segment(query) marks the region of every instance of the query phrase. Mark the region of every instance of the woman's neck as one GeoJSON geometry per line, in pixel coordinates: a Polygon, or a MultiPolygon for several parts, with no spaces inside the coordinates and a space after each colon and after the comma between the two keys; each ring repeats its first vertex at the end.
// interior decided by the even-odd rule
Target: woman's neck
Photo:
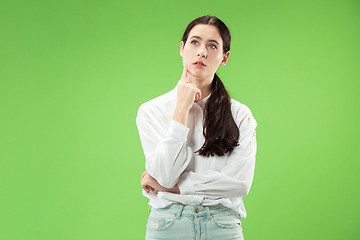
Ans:
{"type": "Polygon", "coordinates": [[[190,81],[190,82],[194,83],[201,92],[201,99],[198,100],[201,100],[207,97],[211,92],[211,86],[213,78],[214,77],[207,79],[201,78],[197,78],[189,74],[188,77],[190,81]]]}

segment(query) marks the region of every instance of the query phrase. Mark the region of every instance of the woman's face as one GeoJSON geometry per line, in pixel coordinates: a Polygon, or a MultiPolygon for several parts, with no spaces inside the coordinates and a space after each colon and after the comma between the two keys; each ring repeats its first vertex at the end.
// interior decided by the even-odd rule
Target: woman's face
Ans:
{"type": "Polygon", "coordinates": [[[188,70],[190,74],[197,78],[212,79],[217,70],[220,65],[224,66],[228,60],[230,53],[230,51],[224,54],[223,49],[223,42],[220,34],[218,30],[215,26],[206,24],[198,24],[192,28],[189,34],[185,46],[183,41],[181,41],[180,46],[180,54],[183,58],[183,66],[188,65],[188,70]],[[202,62],[203,64],[197,62],[202,62]]]}

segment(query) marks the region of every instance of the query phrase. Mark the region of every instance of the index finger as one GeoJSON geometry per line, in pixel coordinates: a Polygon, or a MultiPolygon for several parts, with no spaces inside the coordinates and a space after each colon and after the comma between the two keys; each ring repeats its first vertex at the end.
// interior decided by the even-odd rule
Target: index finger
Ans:
{"type": "Polygon", "coordinates": [[[181,81],[186,82],[188,69],[186,64],[185,66],[184,64],[183,73],[182,71],[181,81]]]}

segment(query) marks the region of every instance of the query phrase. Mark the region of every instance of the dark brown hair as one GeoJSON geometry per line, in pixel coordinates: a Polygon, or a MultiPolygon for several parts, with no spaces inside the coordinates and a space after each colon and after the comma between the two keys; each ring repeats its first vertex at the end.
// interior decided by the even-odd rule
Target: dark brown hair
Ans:
{"type": "MultiPolygon", "coordinates": [[[[230,97],[224,85],[216,73],[215,72],[211,87],[211,94],[205,106],[205,110],[203,122],[203,134],[205,138],[205,141],[202,147],[198,150],[199,154],[207,157],[216,155],[221,156],[228,153],[230,154],[238,144],[239,136],[239,129],[234,120],[231,111],[231,102],[230,97]]],[[[223,52],[225,53],[230,50],[231,35],[229,30],[225,24],[221,20],[214,16],[207,15],[198,18],[189,23],[183,35],[182,40],[185,44],[192,28],[199,24],[207,24],[215,26],[219,30],[223,43],[223,52]]]]}

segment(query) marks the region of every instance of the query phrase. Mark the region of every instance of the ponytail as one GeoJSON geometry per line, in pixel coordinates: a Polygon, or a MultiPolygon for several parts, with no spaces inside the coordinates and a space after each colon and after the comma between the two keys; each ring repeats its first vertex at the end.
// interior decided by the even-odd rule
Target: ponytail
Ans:
{"type": "Polygon", "coordinates": [[[203,134],[205,138],[205,141],[202,147],[197,151],[199,154],[207,157],[216,155],[221,156],[228,153],[230,154],[238,144],[239,136],[239,129],[235,122],[231,112],[231,102],[230,97],[218,75],[215,72],[211,88],[212,92],[205,106],[205,110],[203,124],[203,134]]]}

